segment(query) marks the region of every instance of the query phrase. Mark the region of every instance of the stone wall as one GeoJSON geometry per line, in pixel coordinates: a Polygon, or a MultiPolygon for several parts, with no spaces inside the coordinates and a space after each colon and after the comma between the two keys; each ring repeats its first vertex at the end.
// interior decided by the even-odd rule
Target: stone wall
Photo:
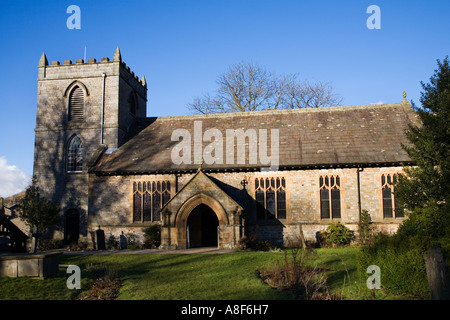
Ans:
{"type": "MultiPolygon", "coordinates": [[[[151,222],[133,223],[132,186],[134,181],[171,181],[171,198],[188,184],[196,173],[145,175],[136,174],[99,176],[88,173],[89,165],[94,163],[101,150],[112,153],[124,142],[136,117],[146,118],[147,85],[144,78],[139,79],[121,59],[120,52],[117,48],[112,61],[104,57],[98,63],[94,58],[86,62],[82,60],[48,63],[45,54],[41,57],[38,70],[38,85],[35,139],[34,172],[43,195],[55,201],[61,208],[61,224],[55,232],[55,238],[64,238],[64,212],[74,207],[80,214],[80,236],[91,242],[91,233],[101,226],[107,239],[111,236],[117,238],[126,233],[134,233],[142,239],[142,231],[151,222]],[[67,174],[65,169],[67,142],[75,134],[81,138],[83,145],[83,172],[67,174]],[[85,114],[83,121],[68,121],[68,104],[70,89],[79,84],[84,93],[85,114]],[[131,96],[136,100],[135,115],[131,111],[131,96]],[[104,113],[102,132],[102,109],[104,113]]],[[[268,239],[276,244],[281,245],[297,239],[300,224],[307,241],[315,241],[317,232],[323,231],[334,220],[321,218],[320,207],[319,176],[324,175],[338,175],[340,179],[341,201],[341,216],[338,220],[356,231],[360,208],[368,210],[377,230],[390,233],[395,232],[401,219],[384,219],[382,210],[381,174],[401,171],[402,167],[369,167],[360,172],[360,199],[358,195],[358,168],[342,167],[333,169],[313,165],[310,169],[268,172],[250,171],[248,167],[244,171],[213,172],[205,171],[218,189],[210,190],[207,183],[203,185],[204,189],[190,190],[211,195],[226,211],[227,218],[236,217],[231,199],[235,200],[239,207],[243,208],[246,224],[255,233],[258,240],[268,239]],[[255,181],[257,177],[283,177],[286,181],[286,218],[277,220],[257,220],[255,210],[255,181]],[[249,183],[244,192],[241,183],[244,178],[249,183]]],[[[237,221],[219,225],[223,244],[230,244],[230,238],[241,231],[237,221]]],[[[282,155],[290,159],[301,153],[298,147],[281,140],[280,144],[289,146],[282,155]]],[[[181,196],[176,199],[180,208],[191,198],[181,196]]],[[[325,156],[325,148],[318,154],[314,154],[313,160],[325,156]]],[[[178,240],[183,243],[183,233],[177,232],[178,240]]],[[[238,115],[222,115],[221,119],[233,117],[238,115]]],[[[376,157],[383,157],[384,150],[380,150],[376,157]]],[[[131,160],[126,160],[124,166],[133,165],[131,160]]],[[[362,150],[356,156],[366,155],[362,150]]]]}
{"type": "Polygon", "coordinates": [[[0,256],[0,277],[29,277],[43,279],[53,276],[57,276],[58,272],[59,257],[60,253],[46,253],[48,254],[18,255],[0,256]]]}
{"type": "MultiPolygon", "coordinates": [[[[320,218],[319,176],[324,175],[339,175],[341,182],[341,219],[336,219],[356,232],[359,219],[359,213],[357,179],[357,168],[346,168],[344,169],[319,169],[292,171],[264,172],[244,172],[206,173],[209,177],[230,195],[235,196],[242,192],[241,180],[245,179],[249,182],[247,189],[250,199],[254,199],[255,186],[254,181],[256,177],[284,177],[286,181],[287,219],[265,221],[257,220],[252,203],[246,207],[245,218],[250,231],[257,233],[257,240],[268,240],[278,245],[286,245],[292,241],[297,241],[299,237],[299,226],[302,225],[303,234],[307,241],[316,242],[316,232],[324,231],[333,220],[320,218]]],[[[89,229],[94,231],[99,225],[110,233],[105,236],[113,235],[117,237],[123,232],[134,232],[142,238],[142,229],[151,223],[132,223],[132,182],[137,181],[154,181],[163,180],[170,181],[173,186],[171,190],[173,198],[176,189],[182,190],[195,174],[186,174],[133,175],[125,176],[90,176],[89,206],[89,229]]],[[[376,231],[387,233],[394,233],[402,219],[384,219],[382,210],[381,177],[382,173],[392,173],[401,171],[402,167],[384,167],[382,168],[366,168],[360,173],[361,199],[361,208],[369,211],[376,231]]],[[[176,207],[181,207],[186,199],[180,198],[176,207]]],[[[223,203],[226,199],[218,198],[219,202],[223,203]]]]}
{"type": "Polygon", "coordinates": [[[71,208],[77,209],[80,214],[80,237],[88,237],[88,211],[89,177],[88,173],[89,165],[93,163],[100,150],[107,148],[113,149],[119,147],[134,120],[134,115],[130,114],[129,95],[134,90],[138,105],[135,116],[146,117],[146,94],[147,90],[145,80],[139,80],[121,59],[118,49],[113,60],[104,57],[98,63],[94,58],[88,61],[78,60],[74,63],[68,59],[62,64],[55,60],[49,65],[44,54],[41,59],[38,70],[37,112],[36,117],[34,164],[34,175],[43,195],[52,200],[61,208],[61,223],[54,231],[54,238],[60,239],[64,238],[64,213],[71,208]],[[66,173],[66,161],[67,143],[74,134],[81,138],[83,147],[83,172],[71,173],[66,173]],[[84,117],[82,121],[76,120],[68,121],[69,91],[76,85],[82,88],[84,96],[84,117]],[[102,113],[103,109],[103,138],[102,142],[102,113]]]}

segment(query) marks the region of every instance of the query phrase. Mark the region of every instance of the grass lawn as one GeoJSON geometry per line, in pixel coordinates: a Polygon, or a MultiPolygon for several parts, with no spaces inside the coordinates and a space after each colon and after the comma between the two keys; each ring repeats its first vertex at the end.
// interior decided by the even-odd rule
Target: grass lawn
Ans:
{"type": "MultiPolygon", "coordinates": [[[[43,280],[20,278],[0,278],[0,299],[51,300],[74,300],[82,290],[88,290],[94,279],[92,273],[88,271],[89,267],[101,266],[112,268],[118,271],[122,281],[118,299],[127,300],[186,300],[282,300],[293,299],[290,295],[271,288],[258,275],[258,269],[284,259],[284,252],[255,252],[239,251],[231,254],[126,254],[61,256],[60,263],[78,265],[82,271],[81,290],[70,290],[65,286],[68,275],[62,268],[58,277],[43,280]]],[[[374,298],[371,292],[357,281],[356,264],[356,255],[359,248],[339,248],[337,249],[318,249],[308,255],[306,264],[326,269],[328,280],[327,284],[329,291],[341,295],[345,299],[363,299],[374,298]]],[[[394,299],[399,297],[392,297],[377,291],[375,299],[394,299]]]]}

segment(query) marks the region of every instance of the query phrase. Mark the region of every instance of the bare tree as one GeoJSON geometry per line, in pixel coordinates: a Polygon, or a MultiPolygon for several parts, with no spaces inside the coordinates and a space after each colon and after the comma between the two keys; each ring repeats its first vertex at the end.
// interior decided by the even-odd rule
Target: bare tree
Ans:
{"type": "Polygon", "coordinates": [[[333,92],[333,89],[329,83],[320,82],[314,83],[305,82],[299,83],[293,83],[287,88],[286,97],[287,95],[286,101],[285,108],[293,109],[298,108],[315,108],[332,106],[336,106],[340,105],[342,99],[333,92]]]}
{"type": "Polygon", "coordinates": [[[231,66],[227,72],[219,76],[217,81],[218,87],[216,95],[212,97],[208,94],[196,98],[188,106],[192,111],[204,114],[234,112],[256,111],[261,110],[274,109],[313,108],[331,106],[340,104],[341,100],[333,91],[332,87],[327,83],[320,82],[312,84],[305,82],[298,82],[298,74],[293,74],[278,76],[258,65],[247,63],[242,63],[231,66]]]}

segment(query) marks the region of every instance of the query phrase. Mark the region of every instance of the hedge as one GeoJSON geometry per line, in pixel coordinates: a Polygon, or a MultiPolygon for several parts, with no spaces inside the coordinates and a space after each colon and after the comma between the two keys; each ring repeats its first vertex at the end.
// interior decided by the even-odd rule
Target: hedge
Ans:
{"type": "Polygon", "coordinates": [[[424,255],[425,257],[426,248],[423,243],[415,238],[405,238],[398,235],[388,236],[380,233],[376,238],[374,243],[370,246],[363,247],[359,253],[357,259],[357,266],[360,279],[366,279],[370,276],[366,272],[368,266],[372,265],[376,265],[380,268],[381,274],[381,287],[394,294],[413,296],[420,299],[430,299],[430,294],[427,279],[424,255]]]}

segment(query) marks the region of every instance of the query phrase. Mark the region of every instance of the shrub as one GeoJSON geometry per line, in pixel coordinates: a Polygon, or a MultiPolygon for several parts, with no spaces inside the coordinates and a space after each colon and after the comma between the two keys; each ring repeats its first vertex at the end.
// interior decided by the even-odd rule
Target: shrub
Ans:
{"type": "Polygon", "coordinates": [[[320,242],[321,246],[334,246],[332,247],[349,245],[351,241],[355,240],[355,236],[354,232],[347,227],[342,224],[338,221],[332,223],[327,227],[326,231],[320,233],[320,242]]]}
{"type": "Polygon", "coordinates": [[[112,235],[110,235],[109,239],[108,237],[107,248],[111,250],[119,249],[120,245],[119,246],[119,241],[112,235]]]}
{"type": "Polygon", "coordinates": [[[59,249],[64,248],[64,240],[50,239],[45,239],[41,241],[40,240],[38,250],[41,251],[45,251],[59,249]]]}
{"type": "Polygon", "coordinates": [[[86,240],[79,240],[78,242],[70,244],[69,246],[69,250],[72,251],[83,251],[87,249],[88,248],[88,244],[86,240]]]}
{"type": "Polygon", "coordinates": [[[373,242],[374,237],[374,233],[372,229],[371,223],[372,223],[370,215],[368,211],[366,210],[362,210],[361,213],[360,220],[358,224],[358,238],[359,242],[363,245],[367,245],[372,242],[373,242]]]}
{"type": "Polygon", "coordinates": [[[139,242],[138,236],[133,232],[130,232],[125,235],[127,242],[127,248],[130,249],[137,249],[140,247],[139,242]]]}
{"type": "Polygon", "coordinates": [[[263,266],[259,272],[260,277],[270,286],[279,290],[288,292],[293,295],[296,299],[307,300],[333,300],[340,299],[340,297],[329,293],[326,283],[327,279],[324,273],[318,268],[306,266],[304,262],[308,251],[299,249],[290,249],[290,256],[287,250],[284,251],[284,260],[267,267],[263,266]]]}
{"type": "Polygon", "coordinates": [[[273,247],[271,241],[267,240],[263,241],[259,241],[254,247],[255,250],[260,251],[270,251],[273,247]]]}
{"type": "Polygon", "coordinates": [[[144,229],[144,248],[158,248],[161,244],[161,226],[158,224],[154,224],[144,229]]]}
{"type": "Polygon", "coordinates": [[[241,250],[246,249],[248,248],[253,249],[254,249],[257,243],[258,232],[259,230],[259,225],[255,225],[253,226],[249,226],[247,230],[246,229],[246,234],[240,239],[238,244],[241,250]]]}
{"type": "Polygon", "coordinates": [[[366,272],[368,266],[372,265],[376,265],[380,268],[381,274],[381,287],[394,294],[413,296],[419,298],[425,299],[429,298],[429,293],[424,256],[426,249],[420,239],[402,237],[397,234],[392,236],[382,234],[378,234],[375,239],[373,244],[362,248],[357,257],[357,268],[360,279],[365,282],[369,275],[366,272]]]}
{"type": "Polygon", "coordinates": [[[118,272],[116,269],[108,268],[102,268],[90,266],[89,268],[92,274],[97,278],[92,285],[89,290],[82,292],[78,298],[78,300],[115,300],[118,295],[121,285],[121,280],[118,272]]]}

